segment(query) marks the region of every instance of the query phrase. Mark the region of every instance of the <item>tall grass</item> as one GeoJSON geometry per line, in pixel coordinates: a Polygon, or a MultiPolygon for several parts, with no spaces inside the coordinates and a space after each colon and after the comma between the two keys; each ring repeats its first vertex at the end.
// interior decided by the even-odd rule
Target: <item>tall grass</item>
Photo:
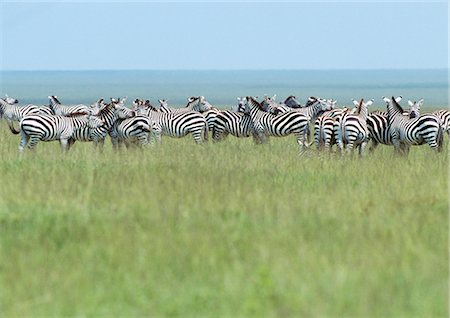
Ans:
{"type": "Polygon", "coordinates": [[[323,155],[313,152],[300,157],[294,137],[272,139],[268,145],[256,146],[249,140],[229,139],[221,143],[196,146],[190,138],[178,140],[164,139],[161,147],[113,153],[108,140],[103,154],[92,150],[92,145],[77,143],[68,155],[61,154],[57,143],[40,143],[35,154],[28,153],[20,160],[17,154],[18,138],[9,134],[3,124],[0,130],[0,256],[1,316],[101,315],[264,316],[448,316],[448,146],[442,154],[435,154],[426,146],[412,148],[409,158],[393,156],[393,148],[380,146],[375,153],[361,160],[323,155]]]}

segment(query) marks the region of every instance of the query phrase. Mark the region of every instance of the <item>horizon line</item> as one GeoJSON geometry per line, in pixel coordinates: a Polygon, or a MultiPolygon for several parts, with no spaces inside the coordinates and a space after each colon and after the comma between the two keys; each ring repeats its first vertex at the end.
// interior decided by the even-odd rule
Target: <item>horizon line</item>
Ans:
{"type": "Polygon", "coordinates": [[[356,68],[316,68],[318,69],[310,68],[294,68],[290,69],[280,68],[254,69],[250,68],[250,69],[241,68],[241,69],[195,69],[196,68],[188,69],[132,69],[134,68],[124,69],[119,68],[117,69],[0,69],[0,72],[32,72],[36,71],[47,72],[75,72],[98,71],[220,71],[218,72],[225,71],[408,71],[431,70],[444,70],[449,71],[450,67],[425,68],[356,68]]]}

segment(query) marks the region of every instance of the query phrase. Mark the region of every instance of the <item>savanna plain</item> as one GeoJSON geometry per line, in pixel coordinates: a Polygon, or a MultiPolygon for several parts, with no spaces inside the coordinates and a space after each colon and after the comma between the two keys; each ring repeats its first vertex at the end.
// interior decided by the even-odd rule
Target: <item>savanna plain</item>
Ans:
{"type": "Polygon", "coordinates": [[[395,156],[391,147],[380,146],[364,158],[340,158],[311,151],[300,157],[294,136],[272,140],[266,145],[254,145],[251,139],[229,138],[222,143],[195,145],[190,137],[182,139],[163,139],[163,145],[114,153],[108,138],[103,152],[95,151],[91,144],[76,143],[67,155],[61,154],[58,143],[40,143],[35,154],[28,152],[20,160],[17,151],[19,137],[10,134],[4,121],[0,125],[0,301],[2,317],[35,316],[257,316],[448,316],[448,136],[442,153],[436,154],[427,146],[413,147],[408,157],[395,156]]]}

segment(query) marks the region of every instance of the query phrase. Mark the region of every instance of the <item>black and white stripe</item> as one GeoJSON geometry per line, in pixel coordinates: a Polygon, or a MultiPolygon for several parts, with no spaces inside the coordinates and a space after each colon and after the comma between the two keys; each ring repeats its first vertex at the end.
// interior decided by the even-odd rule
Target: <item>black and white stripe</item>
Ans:
{"type": "Polygon", "coordinates": [[[159,144],[162,135],[178,138],[191,134],[196,143],[200,143],[204,141],[207,130],[207,123],[205,117],[197,111],[189,111],[178,113],[166,113],[159,111],[149,103],[141,103],[138,108],[138,114],[143,115],[148,117],[155,133],[155,137],[159,144]]]}
{"type": "Polygon", "coordinates": [[[71,117],[50,115],[31,114],[24,117],[20,122],[20,127],[21,141],[19,147],[19,151],[21,154],[28,143],[28,149],[34,149],[39,141],[50,141],[59,140],[62,150],[68,150],[72,142],[72,138],[76,134],[78,130],[91,129],[96,129],[104,124],[102,120],[95,116],[81,114],[75,114],[71,117]]]}
{"type": "Polygon", "coordinates": [[[263,143],[267,141],[268,136],[280,137],[294,134],[301,149],[303,152],[307,146],[305,140],[305,132],[310,118],[296,111],[291,111],[275,115],[267,112],[263,110],[263,106],[252,97],[247,97],[246,106],[246,113],[250,115],[255,132],[263,143]]]}
{"type": "Polygon", "coordinates": [[[342,153],[344,149],[350,154],[354,148],[359,148],[359,154],[361,157],[364,153],[365,148],[369,140],[369,134],[367,126],[367,121],[368,107],[374,102],[371,100],[365,103],[362,98],[358,106],[356,113],[354,114],[347,112],[337,117],[334,123],[334,134],[339,153],[342,153]]]}
{"type": "Polygon", "coordinates": [[[421,145],[426,143],[433,149],[439,151],[442,149],[443,128],[442,127],[440,118],[432,114],[424,114],[412,119],[403,115],[404,111],[393,96],[392,98],[387,101],[388,115],[388,123],[390,127],[390,132],[393,144],[397,152],[404,153],[408,153],[410,145],[421,145]]]}
{"type": "Polygon", "coordinates": [[[62,105],[58,99],[57,96],[51,95],[52,96],[48,96],[49,100],[49,106],[55,115],[60,116],[69,116],[72,114],[81,114],[79,113],[89,114],[90,110],[88,106],[82,104],[76,105],[62,105]]]}

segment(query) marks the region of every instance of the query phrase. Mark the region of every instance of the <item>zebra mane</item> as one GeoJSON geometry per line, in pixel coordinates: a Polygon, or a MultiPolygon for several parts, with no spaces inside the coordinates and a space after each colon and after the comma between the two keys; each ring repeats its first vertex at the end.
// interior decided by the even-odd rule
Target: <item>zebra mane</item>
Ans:
{"type": "Polygon", "coordinates": [[[362,107],[364,100],[363,98],[362,98],[359,103],[356,114],[359,115],[361,112],[362,107]]]}
{"type": "Polygon", "coordinates": [[[394,102],[392,104],[394,105],[394,109],[395,108],[403,114],[404,112],[403,108],[400,105],[392,95],[392,99],[390,99],[394,102]]]}
{"type": "Polygon", "coordinates": [[[250,96],[247,96],[247,100],[249,100],[249,101],[252,106],[256,106],[261,110],[263,110],[263,108],[261,104],[261,102],[260,104],[257,100],[250,96]]]}
{"type": "Polygon", "coordinates": [[[112,109],[113,103],[106,103],[105,106],[100,109],[97,115],[97,116],[101,116],[102,115],[108,111],[110,111],[112,109]]]}
{"type": "Polygon", "coordinates": [[[90,115],[85,112],[73,112],[75,113],[71,113],[64,116],[65,117],[79,117],[88,115],[90,115]]]}
{"type": "Polygon", "coordinates": [[[62,104],[61,103],[57,97],[53,95],[50,96],[51,98],[52,99],[58,104],[62,104]]]}

